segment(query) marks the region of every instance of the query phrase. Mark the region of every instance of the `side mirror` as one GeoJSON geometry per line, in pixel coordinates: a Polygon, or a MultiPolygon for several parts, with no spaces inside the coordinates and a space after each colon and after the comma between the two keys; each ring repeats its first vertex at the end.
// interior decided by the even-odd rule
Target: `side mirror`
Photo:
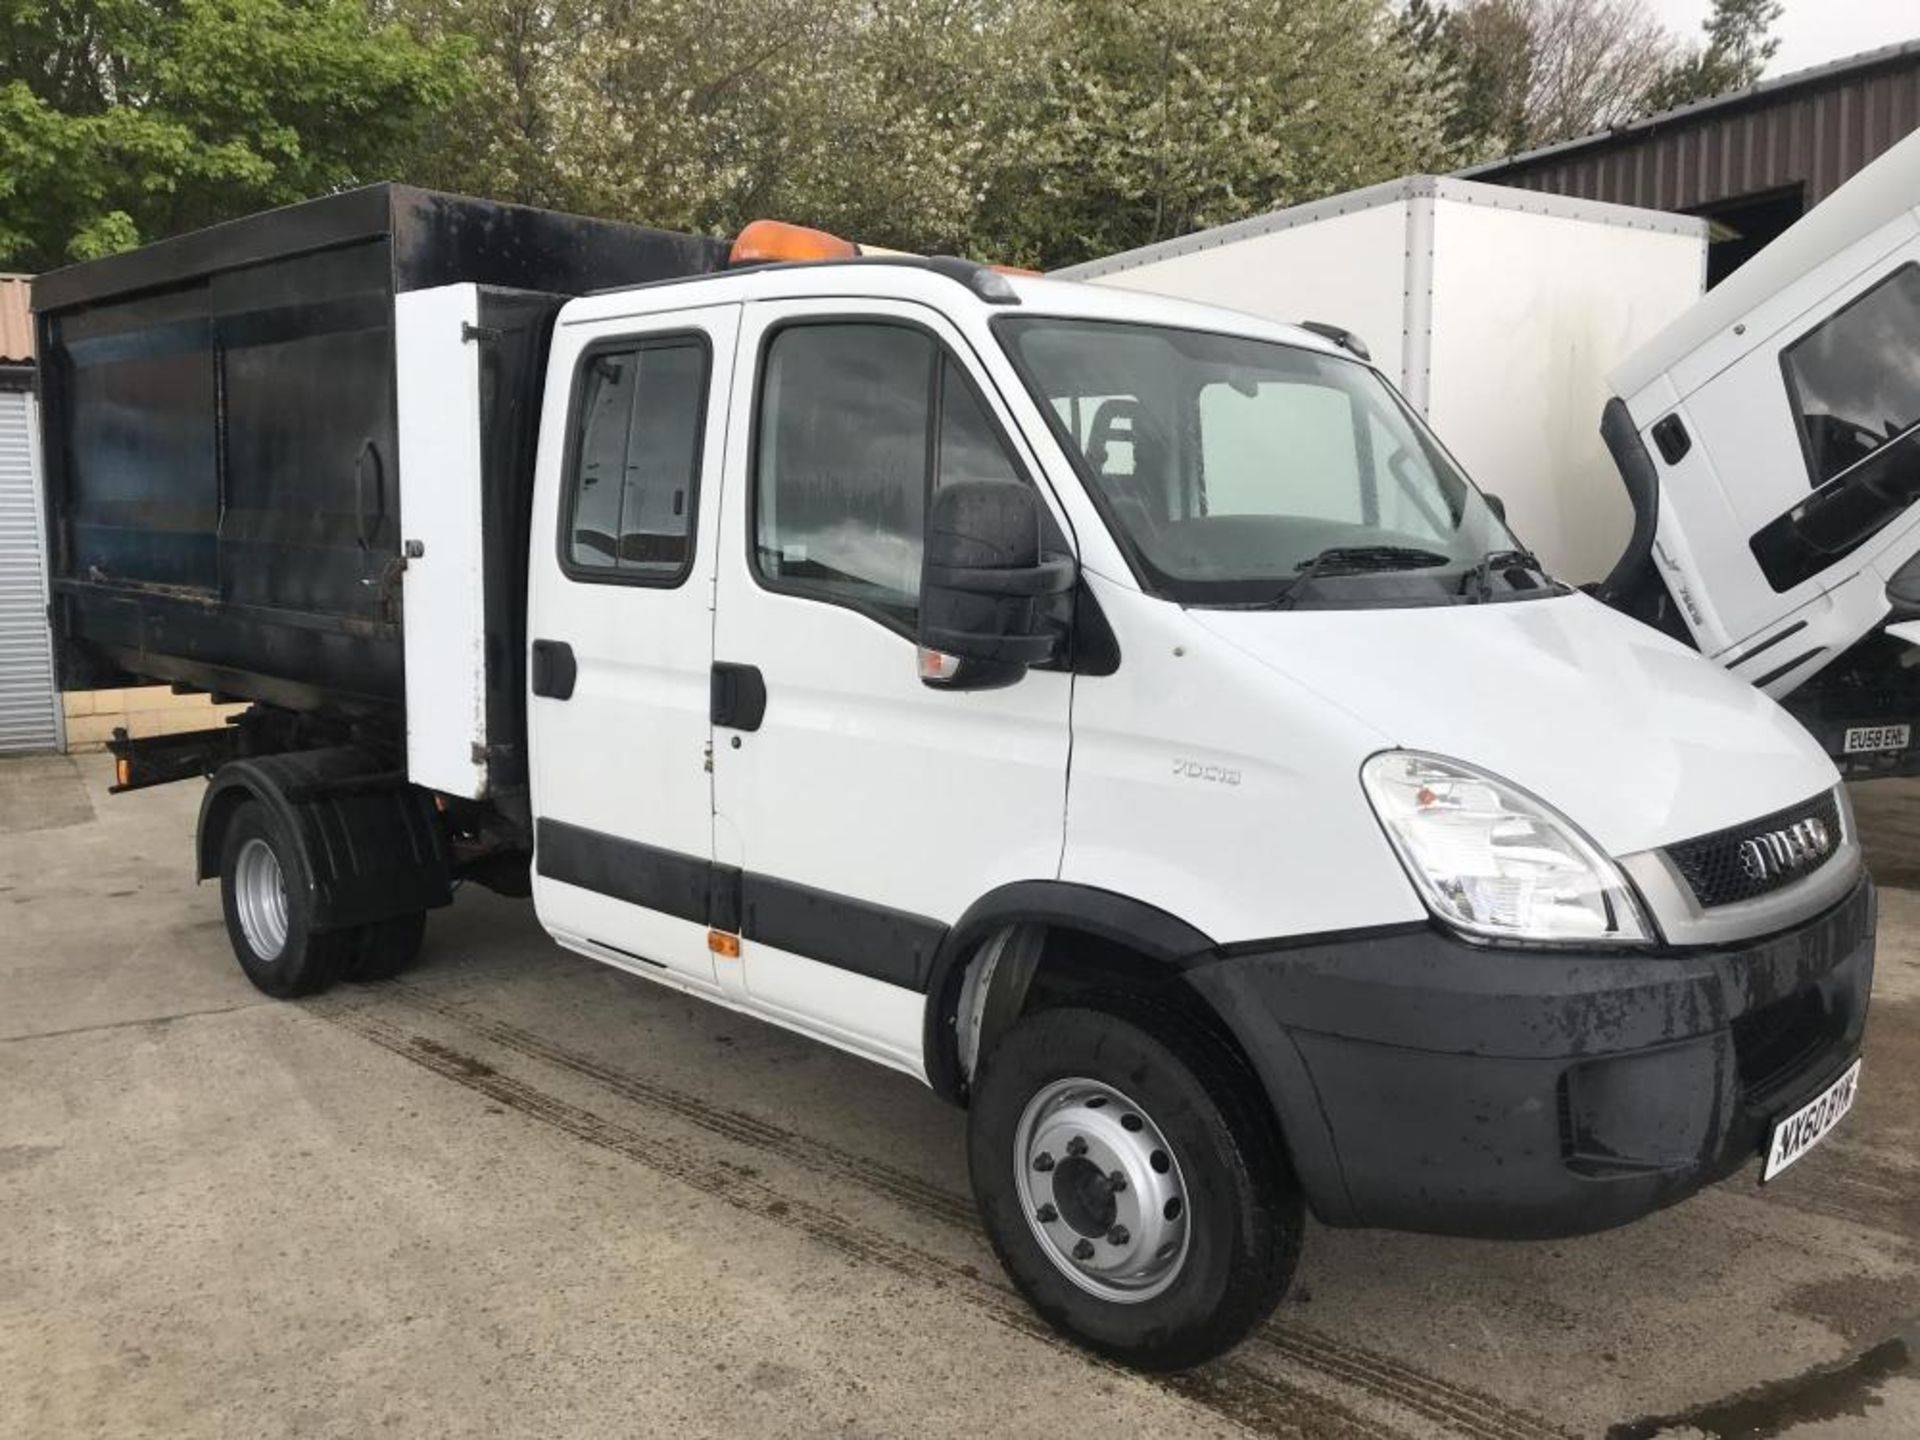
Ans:
{"type": "Polygon", "coordinates": [[[1063,595],[1074,586],[1077,571],[1071,556],[1042,554],[1042,513],[1038,497],[1027,485],[1013,481],[959,481],[942,487],[932,495],[925,539],[919,625],[920,675],[925,684],[944,689],[978,689],[1015,683],[1028,667],[1054,660],[1065,642],[1066,628],[1048,612],[1047,598],[1063,595]]]}
{"type": "Polygon", "coordinates": [[[1481,491],[1482,498],[1491,512],[1504,526],[1507,516],[1506,508],[1502,498],[1496,494],[1489,492],[1481,491]]]}

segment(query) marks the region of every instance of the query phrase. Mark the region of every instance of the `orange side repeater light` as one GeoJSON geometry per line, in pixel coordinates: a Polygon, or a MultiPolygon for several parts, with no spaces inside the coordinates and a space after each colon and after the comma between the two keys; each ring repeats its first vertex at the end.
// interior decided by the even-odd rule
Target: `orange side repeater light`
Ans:
{"type": "Polygon", "coordinates": [[[843,260],[856,258],[862,253],[859,246],[831,233],[776,220],[760,219],[749,223],[736,237],[729,255],[729,263],[735,265],[756,263],[843,260]]]}
{"type": "Polygon", "coordinates": [[[741,941],[738,935],[710,928],[708,939],[709,949],[713,954],[726,958],[738,958],[741,950],[741,941]]]}

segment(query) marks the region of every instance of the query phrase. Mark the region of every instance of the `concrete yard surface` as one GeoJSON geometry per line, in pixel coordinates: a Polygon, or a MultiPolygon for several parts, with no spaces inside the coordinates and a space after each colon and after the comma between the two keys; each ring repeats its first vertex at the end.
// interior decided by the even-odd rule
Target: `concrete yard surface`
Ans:
{"type": "Polygon", "coordinates": [[[1753,1167],[1683,1205],[1608,1235],[1504,1245],[1311,1227],[1297,1287],[1266,1326],[1232,1355],[1184,1376],[1149,1378],[1104,1365],[1051,1335],[1009,1287],[971,1216],[961,1115],[909,1079],[560,951],[540,933],[530,907],[469,888],[431,921],[423,963],[403,980],[282,1004],[254,992],[230,955],[216,887],[190,878],[198,783],[110,798],[105,760],[0,761],[0,1436],[1244,1436],[1337,1440],[1920,1436],[1920,891],[1920,786],[1861,787],[1858,812],[1883,882],[1879,969],[1859,1103],[1833,1139],[1764,1190],[1753,1167]]]}

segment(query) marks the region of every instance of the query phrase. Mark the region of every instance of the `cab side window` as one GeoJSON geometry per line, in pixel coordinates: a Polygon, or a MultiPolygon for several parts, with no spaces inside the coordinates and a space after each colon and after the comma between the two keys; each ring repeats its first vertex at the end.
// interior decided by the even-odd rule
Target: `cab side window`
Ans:
{"type": "Polygon", "coordinates": [[[563,558],[567,572],[577,579],[673,585],[685,578],[691,564],[709,360],[707,345],[698,337],[678,336],[594,349],[584,358],[576,387],[573,458],[563,498],[563,558]]]}
{"type": "Polygon", "coordinates": [[[1782,362],[1807,452],[1811,484],[1816,488],[1920,423],[1920,369],[1913,364],[1914,337],[1920,333],[1920,267],[1906,264],[1783,351],[1782,362]]]}
{"type": "Polygon", "coordinates": [[[774,588],[860,610],[909,635],[916,625],[927,498],[937,485],[959,479],[1019,479],[1019,473],[966,377],[927,333],[876,321],[794,324],[776,333],[767,347],[760,393],[753,493],[754,562],[759,575],[774,588]]]}

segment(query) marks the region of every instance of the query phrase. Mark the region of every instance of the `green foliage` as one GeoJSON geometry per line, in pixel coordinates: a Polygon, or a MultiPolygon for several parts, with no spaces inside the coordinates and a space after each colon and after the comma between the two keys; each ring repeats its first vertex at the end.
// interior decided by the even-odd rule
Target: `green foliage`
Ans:
{"type": "Polygon", "coordinates": [[[422,34],[475,36],[483,72],[469,134],[484,138],[468,152],[444,151],[421,167],[435,182],[657,224],[726,232],[763,213],[824,226],[879,244],[1056,265],[1453,159],[1443,131],[1447,82],[1437,62],[1394,25],[1384,0],[1226,0],[1205,7],[1160,0],[756,0],[719,8],[686,0],[407,0],[422,34]]]}
{"type": "Polygon", "coordinates": [[[1387,12],[1370,0],[1310,0],[1282,7],[1260,0],[1063,0],[1032,20],[1032,44],[1047,60],[1036,76],[1027,122],[1007,136],[982,224],[1014,256],[1051,265],[1139,245],[1403,173],[1442,166],[1452,158],[1443,134],[1443,81],[1437,57],[1419,54],[1387,12]]]}
{"type": "Polygon", "coordinates": [[[1474,62],[1425,41],[1382,0],[938,0],[699,0],[0,0],[0,263],[33,269],[103,253],[252,210],[385,177],[677,228],[727,233],[759,214],[823,225],[871,243],[1058,265],[1403,173],[1449,166],[1466,153],[1452,98],[1474,62]]]}
{"type": "Polygon", "coordinates": [[[1711,13],[1701,26],[1707,37],[1707,45],[1672,64],[1646,96],[1645,107],[1649,112],[1672,108],[1750,86],[1758,81],[1781,43],[1770,31],[1783,12],[1782,0],[1716,0],[1711,13]]]}
{"type": "Polygon", "coordinates": [[[464,42],[422,43],[396,24],[375,22],[356,0],[0,0],[0,237],[0,265],[35,270],[106,253],[234,215],[386,176],[398,156],[412,148],[462,91],[464,42]]]}

